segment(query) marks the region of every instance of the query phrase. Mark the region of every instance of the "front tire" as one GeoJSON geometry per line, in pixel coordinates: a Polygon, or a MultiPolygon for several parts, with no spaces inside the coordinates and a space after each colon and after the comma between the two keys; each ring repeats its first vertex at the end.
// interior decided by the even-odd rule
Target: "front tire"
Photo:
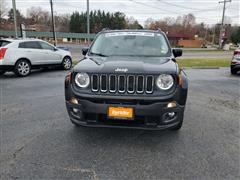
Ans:
{"type": "Polygon", "coordinates": [[[25,77],[29,75],[31,71],[31,65],[28,61],[23,59],[24,60],[20,60],[16,63],[14,71],[16,75],[21,77],[25,77]]]}
{"type": "Polygon", "coordinates": [[[62,62],[62,68],[65,70],[70,70],[72,67],[72,59],[69,57],[65,57],[62,62]]]}
{"type": "Polygon", "coordinates": [[[232,75],[236,75],[238,71],[235,69],[231,68],[231,73],[232,75]]]}

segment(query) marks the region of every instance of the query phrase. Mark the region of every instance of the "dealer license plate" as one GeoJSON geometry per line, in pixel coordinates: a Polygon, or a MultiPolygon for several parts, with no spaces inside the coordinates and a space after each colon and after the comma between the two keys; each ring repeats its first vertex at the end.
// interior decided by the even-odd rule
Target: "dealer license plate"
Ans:
{"type": "Polygon", "coordinates": [[[108,110],[108,117],[112,119],[123,119],[132,120],[133,118],[134,113],[133,108],[117,107],[109,107],[108,110]]]}

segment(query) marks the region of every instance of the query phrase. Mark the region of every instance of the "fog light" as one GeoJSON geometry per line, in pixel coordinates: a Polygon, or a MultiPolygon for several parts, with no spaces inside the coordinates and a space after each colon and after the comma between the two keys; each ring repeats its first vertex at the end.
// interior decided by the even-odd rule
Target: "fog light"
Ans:
{"type": "Polygon", "coordinates": [[[73,104],[78,104],[78,100],[75,98],[73,98],[69,101],[73,104]]]}
{"type": "Polygon", "coordinates": [[[175,112],[170,112],[169,114],[168,112],[168,117],[173,118],[175,116],[175,112]]]}
{"type": "Polygon", "coordinates": [[[80,120],[82,119],[83,115],[82,111],[80,110],[82,109],[72,108],[72,115],[76,118],[80,120]]]}
{"type": "Polygon", "coordinates": [[[167,108],[173,108],[177,106],[176,102],[174,101],[172,102],[171,102],[167,104],[167,108]]]}
{"type": "Polygon", "coordinates": [[[77,114],[79,111],[78,109],[74,108],[73,107],[73,112],[77,114]]]}

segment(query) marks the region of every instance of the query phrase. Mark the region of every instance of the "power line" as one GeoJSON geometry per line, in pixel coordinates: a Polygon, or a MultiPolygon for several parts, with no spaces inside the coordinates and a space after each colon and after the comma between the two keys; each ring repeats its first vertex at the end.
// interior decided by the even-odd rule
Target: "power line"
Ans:
{"type": "MultiPolygon", "coordinates": [[[[154,19],[159,19],[164,16],[172,16],[183,15],[188,13],[186,9],[190,9],[194,11],[190,12],[193,13],[197,20],[198,21],[202,21],[207,20],[212,22],[210,23],[217,22],[217,15],[214,16],[215,12],[211,12],[212,16],[209,16],[207,18],[205,13],[202,17],[200,13],[212,11],[219,11],[219,8],[209,9],[202,9],[201,11],[199,6],[195,6],[193,5],[194,8],[188,7],[187,8],[188,4],[184,5],[177,3],[173,6],[176,7],[180,7],[179,8],[175,8],[167,7],[171,10],[170,11],[166,8],[164,8],[168,6],[167,5],[159,4],[159,6],[156,5],[158,5],[156,1],[165,3],[165,0],[160,1],[156,0],[146,0],[142,1],[134,0],[108,0],[110,1],[104,0],[100,0],[102,1],[96,0],[91,0],[91,3],[94,2],[98,3],[103,4],[106,2],[116,3],[117,2],[122,2],[126,3],[130,1],[130,2],[134,3],[147,7],[158,10],[159,11],[151,11],[152,13],[150,14],[156,14],[154,19]],[[157,17],[157,14],[159,14],[159,17],[157,17]],[[152,3],[147,3],[150,1],[152,3]],[[184,10],[186,10],[185,12],[184,14],[184,10]],[[197,15],[195,14],[198,13],[197,15]]],[[[84,1],[74,0],[58,0],[54,2],[54,5],[58,7],[58,12],[62,12],[62,10],[59,10],[59,8],[66,12],[66,7],[72,7],[71,9],[75,8],[77,10],[81,9],[81,11],[85,11],[86,6],[85,5],[85,0],[84,1]]],[[[133,17],[136,13],[136,15],[142,14],[142,16],[144,16],[149,13],[148,12],[144,13],[142,11],[143,8],[139,8],[139,13],[135,11],[134,10],[133,17]]],[[[45,2],[50,0],[38,0],[37,2],[33,2],[39,4],[40,1],[42,3],[40,4],[45,6],[45,2]]],[[[24,2],[24,7],[26,7],[26,1],[21,0],[17,0],[23,5],[24,2]]],[[[209,4],[209,1],[203,1],[205,2],[204,6],[208,6],[206,5],[209,4]]],[[[112,9],[109,11],[117,11],[116,9],[112,9]]],[[[166,2],[171,6],[172,6],[172,3],[171,3],[166,2]]],[[[128,16],[129,13],[126,12],[127,9],[124,9],[128,16]]],[[[197,1],[200,2],[204,2],[202,1],[197,1]]],[[[106,10],[107,6],[105,6],[106,10]]],[[[130,13],[132,12],[131,10],[130,13]]]]}
{"type": "Polygon", "coordinates": [[[171,12],[172,13],[177,13],[175,11],[171,11],[164,9],[154,6],[141,2],[133,0],[128,0],[134,3],[142,5],[148,7],[163,11],[163,12],[167,12],[167,13],[171,12]]]}
{"type": "Polygon", "coordinates": [[[216,9],[216,7],[209,9],[203,9],[193,8],[181,5],[179,5],[167,2],[160,0],[155,0],[161,3],[168,4],[166,5],[177,7],[183,9],[193,10],[189,13],[195,13],[193,14],[200,13],[210,11],[218,11],[218,9],[216,9]]]}
{"type": "Polygon", "coordinates": [[[198,9],[185,6],[175,4],[167,2],[160,0],[156,0],[160,2],[168,5],[177,7],[186,9],[195,10],[200,10],[202,9],[198,9]]]}
{"type": "MultiPolygon", "coordinates": [[[[169,12],[180,15],[184,15],[184,13],[180,13],[175,11],[173,12],[174,11],[165,10],[161,8],[154,6],[149,5],[145,3],[140,2],[133,0],[128,0],[137,4],[138,4],[148,7],[160,10],[164,12],[168,12],[167,16],[169,13],[169,12]]],[[[211,18],[197,17],[195,15],[196,18],[205,20],[209,20],[211,18]]],[[[167,14],[165,13],[160,13],[163,14],[167,14]]]]}

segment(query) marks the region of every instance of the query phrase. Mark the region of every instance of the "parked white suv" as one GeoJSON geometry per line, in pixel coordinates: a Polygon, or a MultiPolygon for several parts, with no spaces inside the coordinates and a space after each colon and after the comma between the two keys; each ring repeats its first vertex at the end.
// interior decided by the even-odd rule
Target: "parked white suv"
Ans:
{"type": "Polygon", "coordinates": [[[44,41],[36,39],[0,39],[0,75],[5,73],[7,71],[13,71],[16,75],[21,76],[25,76],[29,75],[32,69],[45,67],[56,66],[61,66],[64,70],[68,70],[72,68],[72,63],[71,52],[57,48],[50,44],[44,41]]]}

